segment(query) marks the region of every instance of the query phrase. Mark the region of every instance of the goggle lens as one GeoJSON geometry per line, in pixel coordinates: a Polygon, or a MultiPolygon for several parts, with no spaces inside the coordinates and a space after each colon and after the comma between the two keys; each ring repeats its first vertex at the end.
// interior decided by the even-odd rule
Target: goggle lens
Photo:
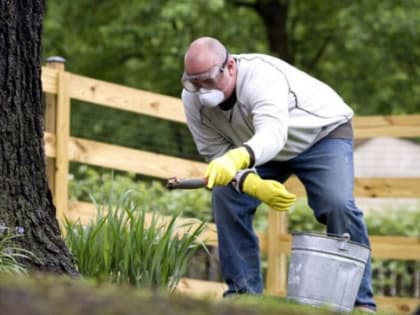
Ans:
{"type": "Polygon", "coordinates": [[[184,73],[181,81],[184,88],[191,92],[197,92],[201,88],[206,88],[210,89],[215,87],[219,81],[224,70],[218,66],[213,66],[210,70],[204,73],[193,75],[189,75],[184,73]]]}
{"type": "Polygon", "coordinates": [[[190,75],[184,72],[181,81],[183,86],[187,91],[192,92],[197,92],[201,88],[211,89],[215,88],[218,83],[222,77],[223,72],[226,65],[228,61],[228,57],[229,55],[226,49],[226,56],[224,61],[221,66],[215,65],[209,70],[203,73],[196,74],[190,75]]]}

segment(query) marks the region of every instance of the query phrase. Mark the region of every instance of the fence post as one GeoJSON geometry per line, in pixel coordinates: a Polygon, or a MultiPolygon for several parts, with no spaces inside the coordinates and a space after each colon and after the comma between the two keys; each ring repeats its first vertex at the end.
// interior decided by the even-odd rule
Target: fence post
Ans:
{"type": "Polygon", "coordinates": [[[285,296],[287,292],[287,255],[279,253],[279,235],[288,233],[288,223],[287,212],[280,212],[270,209],[268,221],[268,239],[267,254],[268,258],[267,277],[267,293],[275,295],[285,296]]]}
{"type": "Polygon", "coordinates": [[[57,95],[53,95],[47,94],[46,99],[46,107],[45,130],[54,133],[55,137],[55,142],[56,154],[55,159],[47,159],[47,175],[50,187],[54,196],[54,200],[57,211],[56,216],[61,224],[64,216],[64,212],[68,209],[68,173],[69,167],[68,146],[70,134],[70,102],[68,78],[65,68],[65,59],[61,57],[48,57],[46,66],[58,70],[57,81],[57,95]]]}

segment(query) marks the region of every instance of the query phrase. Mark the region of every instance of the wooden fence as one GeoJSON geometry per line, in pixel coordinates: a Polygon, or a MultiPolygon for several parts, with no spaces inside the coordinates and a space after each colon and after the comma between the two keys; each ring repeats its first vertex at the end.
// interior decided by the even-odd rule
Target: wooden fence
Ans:
{"type": "MultiPolygon", "coordinates": [[[[70,104],[72,99],[88,102],[104,106],[182,123],[186,123],[182,105],[179,99],[152,93],[73,74],[65,71],[63,62],[50,58],[48,64],[42,68],[43,91],[46,95],[46,115],[45,146],[47,158],[47,172],[57,209],[57,217],[62,220],[64,213],[68,218],[87,220],[95,215],[94,205],[81,202],[68,202],[68,180],[69,160],[119,170],[133,172],[162,179],[177,176],[182,178],[202,176],[206,164],[192,161],[74,137],[70,137],[70,104]]],[[[285,297],[287,285],[287,257],[290,253],[291,237],[287,232],[287,214],[270,211],[268,232],[258,234],[262,252],[267,254],[268,260],[267,282],[266,293],[285,297]]],[[[381,136],[404,137],[420,137],[420,114],[406,116],[375,116],[354,118],[355,138],[371,138],[381,136]]],[[[361,197],[420,197],[420,178],[355,178],[355,195],[361,197]]],[[[407,260],[420,260],[420,237],[390,237],[371,236],[372,258],[407,260]]],[[[207,294],[219,298],[225,287],[224,284],[183,278],[178,289],[191,294],[207,294]]],[[[377,296],[379,310],[384,310],[405,313],[410,312],[420,303],[419,299],[377,296]]],[[[210,223],[202,238],[209,244],[217,245],[216,227],[210,223]]],[[[304,196],[304,188],[295,177],[285,183],[289,190],[294,192],[299,196],[304,196]]]]}

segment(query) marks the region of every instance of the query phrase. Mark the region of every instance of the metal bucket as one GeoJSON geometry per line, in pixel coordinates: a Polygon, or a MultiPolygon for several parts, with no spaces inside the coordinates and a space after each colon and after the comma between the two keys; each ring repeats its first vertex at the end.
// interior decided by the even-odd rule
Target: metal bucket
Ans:
{"type": "Polygon", "coordinates": [[[327,306],[339,311],[351,311],[354,305],[366,263],[368,259],[370,250],[367,246],[350,241],[350,236],[346,234],[342,236],[334,237],[328,236],[321,234],[298,232],[300,233],[293,233],[291,256],[288,275],[288,298],[302,303],[317,306],[327,306]]]}

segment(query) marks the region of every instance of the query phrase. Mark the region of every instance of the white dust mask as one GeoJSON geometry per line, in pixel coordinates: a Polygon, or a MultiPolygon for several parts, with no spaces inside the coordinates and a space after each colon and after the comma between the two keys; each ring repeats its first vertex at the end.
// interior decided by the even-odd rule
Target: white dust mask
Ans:
{"type": "Polygon", "coordinates": [[[201,88],[198,92],[198,96],[200,101],[203,106],[211,107],[215,107],[217,106],[224,101],[224,93],[221,91],[217,89],[205,89],[201,88]]]}

